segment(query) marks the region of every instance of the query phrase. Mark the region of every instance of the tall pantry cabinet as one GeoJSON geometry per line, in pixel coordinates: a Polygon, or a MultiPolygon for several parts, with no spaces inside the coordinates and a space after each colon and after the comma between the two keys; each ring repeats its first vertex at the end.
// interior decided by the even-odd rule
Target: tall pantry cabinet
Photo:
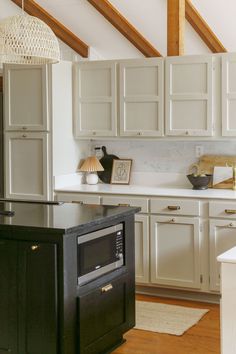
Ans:
{"type": "MultiPolygon", "coordinates": [[[[67,122],[72,120],[72,84],[71,63],[67,62],[62,62],[56,66],[48,65],[4,65],[4,148],[5,174],[4,178],[5,190],[4,196],[7,198],[39,200],[48,200],[53,198],[53,158],[60,152],[56,150],[53,143],[54,137],[54,130],[53,125],[55,125],[57,134],[62,134],[56,140],[60,139],[63,145],[63,134],[66,134],[67,122]],[[63,100],[63,109],[58,109],[58,105],[62,105],[63,100]],[[63,97],[68,97],[68,93],[70,95],[69,99],[62,100],[63,97]],[[54,85],[55,80],[62,85],[54,85]],[[65,111],[68,112],[67,116],[62,115],[65,111]]],[[[69,131],[73,140],[72,123],[69,131]]],[[[64,161],[60,161],[62,165],[64,161]]]]}

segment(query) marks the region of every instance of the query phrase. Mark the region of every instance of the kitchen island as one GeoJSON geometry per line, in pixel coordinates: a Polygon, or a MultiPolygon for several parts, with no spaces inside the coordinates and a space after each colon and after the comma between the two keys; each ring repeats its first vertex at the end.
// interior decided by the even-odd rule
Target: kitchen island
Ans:
{"type": "MultiPolygon", "coordinates": [[[[141,209],[129,207],[97,206],[89,206],[67,203],[55,205],[17,202],[12,203],[0,202],[0,287],[1,291],[0,302],[0,354],[10,352],[14,354],[30,353],[35,354],[96,354],[109,352],[123,341],[123,333],[134,326],[134,312],[135,308],[134,289],[134,214],[141,209]],[[97,275],[88,281],[80,276],[80,269],[83,265],[83,270],[90,266],[93,259],[102,254],[104,259],[104,249],[111,253],[112,247],[95,248],[94,254],[90,254],[90,259],[85,257],[86,252],[79,254],[79,244],[85,245],[86,234],[97,235],[92,239],[99,241],[102,230],[109,230],[115,227],[120,238],[116,240],[120,248],[121,236],[124,258],[118,253],[121,264],[112,270],[97,275]],[[80,277],[84,281],[79,285],[80,277]]],[[[100,269],[90,273],[95,275],[100,269]]],[[[107,268],[99,265],[95,268],[107,268]]]]}

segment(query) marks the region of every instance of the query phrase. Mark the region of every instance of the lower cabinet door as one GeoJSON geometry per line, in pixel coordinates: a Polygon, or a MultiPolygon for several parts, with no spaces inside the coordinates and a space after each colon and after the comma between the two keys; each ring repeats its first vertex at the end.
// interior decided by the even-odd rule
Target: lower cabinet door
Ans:
{"type": "Polygon", "coordinates": [[[149,217],[147,216],[139,214],[135,216],[135,277],[136,283],[149,283],[149,217]]]}
{"type": "Polygon", "coordinates": [[[199,289],[201,284],[200,277],[200,225],[199,218],[162,216],[151,216],[151,282],[156,284],[199,289]]]}
{"type": "Polygon", "coordinates": [[[122,334],[126,331],[134,326],[135,312],[134,284],[129,279],[128,277],[124,276],[103,285],[82,296],[79,296],[78,301],[78,338],[79,354],[93,354],[104,353],[110,349],[122,339],[122,334]]]}
{"type": "Polygon", "coordinates": [[[210,222],[210,290],[215,291],[220,291],[220,264],[217,260],[217,256],[232,248],[236,246],[236,220],[223,220],[211,219],[210,222]]]}
{"type": "Polygon", "coordinates": [[[17,345],[17,242],[13,241],[5,240],[0,239],[0,244],[0,354],[4,354],[9,353],[14,354],[18,354],[17,345]]]}
{"type": "Polygon", "coordinates": [[[57,323],[58,312],[57,309],[57,273],[56,248],[55,244],[40,244],[28,242],[19,242],[19,321],[19,353],[40,354],[58,354],[57,340],[58,342],[57,323]]]}
{"type": "Polygon", "coordinates": [[[27,133],[7,132],[5,135],[5,193],[6,198],[40,200],[46,200],[50,198],[49,173],[49,163],[48,159],[50,154],[48,153],[49,145],[48,141],[49,137],[48,133],[27,133]]]}

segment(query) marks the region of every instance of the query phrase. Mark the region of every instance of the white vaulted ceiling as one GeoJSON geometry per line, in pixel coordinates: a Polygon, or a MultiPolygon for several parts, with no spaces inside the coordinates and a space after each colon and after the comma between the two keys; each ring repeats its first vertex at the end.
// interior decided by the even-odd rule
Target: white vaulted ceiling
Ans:
{"type": "MultiPolygon", "coordinates": [[[[36,0],[38,3],[91,47],[97,58],[105,59],[142,57],[142,54],[121,34],[94,8],[89,4],[87,0],[36,0]]],[[[154,46],[162,55],[166,55],[166,40],[167,36],[166,5],[167,0],[109,0],[154,46]]],[[[236,31],[236,23],[235,19],[236,7],[236,0],[221,1],[211,0],[192,0],[194,5],[218,37],[224,46],[230,51],[236,51],[236,42],[234,38],[236,31]]],[[[209,50],[187,22],[186,23],[186,35],[185,50],[186,54],[198,54],[209,53],[209,50]]],[[[0,0],[0,14],[0,18],[9,15],[9,12],[19,11],[16,5],[12,4],[10,0],[0,0]]]]}

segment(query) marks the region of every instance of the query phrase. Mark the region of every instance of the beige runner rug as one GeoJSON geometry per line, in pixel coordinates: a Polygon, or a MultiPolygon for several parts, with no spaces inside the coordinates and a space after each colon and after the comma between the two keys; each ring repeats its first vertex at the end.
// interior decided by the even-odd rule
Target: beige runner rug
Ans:
{"type": "Polygon", "coordinates": [[[205,309],[191,308],[187,307],[150,302],[140,301],[136,301],[136,325],[135,329],[139,329],[156,332],[163,333],[171,334],[179,336],[197,323],[209,310],[205,309]]]}

